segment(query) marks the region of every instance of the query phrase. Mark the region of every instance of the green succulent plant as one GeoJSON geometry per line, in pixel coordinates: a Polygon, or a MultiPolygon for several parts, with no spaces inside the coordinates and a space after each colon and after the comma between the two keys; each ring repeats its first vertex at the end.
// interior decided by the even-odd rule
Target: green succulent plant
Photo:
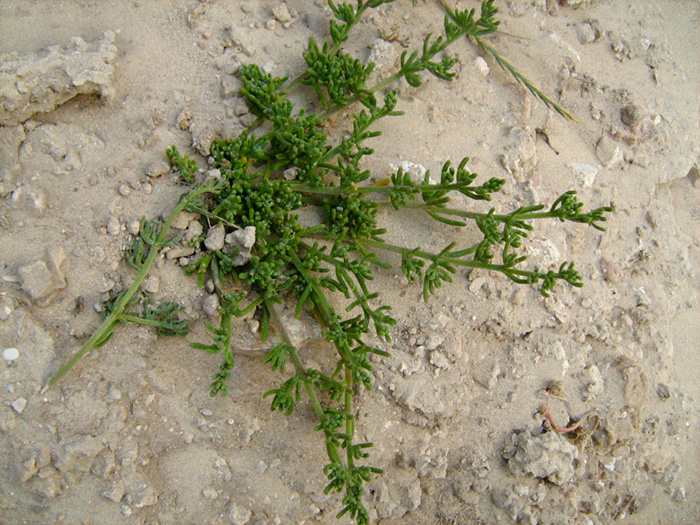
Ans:
{"type": "Polygon", "coordinates": [[[470,200],[489,201],[500,192],[505,181],[496,177],[481,182],[463,159],[457,166],[445,161],[437,183],[428,174],[420,181],[399,169],[388,178],[373,183],[365,158],[374,152],[366,143],[380,134],[372,128],[379,119],[399,116],[397,81],[403,79],[413,88],[421,85],[426,74],[452,82],[456,60],[445,52],[453,42],[467,37],[560,115],[572,119],[568,112],[549,99],[483,39],[499,29],[493,0],[483,1],[480,12],[445,8],[444,35],[426,36],[420,49],[403,52],[398,71],[375,85],[366,85],[374,66],[344,53],[343,45],[364,13],[393,0],[358,0],[355,5],[328,2],[334,19],[330,21],[330,39],[320,46],[312,37],[303,55],[308,68],[294,80],[276,78],[252,64],[240,67],[241,92],[257,121],[237,137],[214,141],[210,153],[220,177],[203,178],[196,162],[173,147],[167,151],[168,159],[190,186],[167,221],[142,221],[140,231],[127,255],[127,262],[139,272],[131,287],[112,299],[105,311],[105,321],[84,346],[52,377],[46,388],[54,384],[88,352],[106,343],[118,324],[141,323],[155,326],[162,335],[186,334],[188,324],[178,316],[179,307],[171,303],[157,304],[139,289],[160,249],[180,241],[168,235],[170,223],[183,210],[199,213],[211,227],[222,226],[227,233],[254,228],[256,241],[245,258],[239,249],[210,251],[200,245],[188,270],[201,283],[210,278],[219,302],[219,326],[207,325],[213,341],[191,346],[223,356],[210,385],[211,395],[225,395],[235,357],[232,348],[232,319],[256,312],[261,321],[260,336],[266,340],[272,328],[281,340],[263,359],[275,371],[293,374],[264,396],[271,396],[271,408],[290,416],[305,393],[316,415],[329,460],[323,472],[329,481],[325,491],[344,493],[338,517],[348,514],[360,524],[369,523],[369,514],[363,503],[364,483],[383,471],[366,463],[372,443],[356,443],[354,400],[363,388],[372,389],[373,355],[389,355],[366,340],[370,332],[389,342],[395,320],[372,282],[377,268],[392,268],[385,254],[399,255],[401,270],[409,280],[421,283],[425,299],[451,280],[458,268],[479,268],[502,273],[517,284],[537,284],[546,297],[560,280],[578,288],[583,282],[572,261],[564,263],[556,270],[543,271],[526,265],[526,255],[518,250],[537,220],[585,223],[600,231],[610,207],[584,211],[573,190],[563,194],[547,208],[543,205],[519,206],[508,213],[478,212],[450,207],[451,195],[460,194],[470,200]],[[436,220],[436,227],[476,225],[481,233],[480,242],[464,247],[451,243],[435,254],[418,247],[393,245],[384,240],[385,229],[377,220],[379,208],[390,208],[393,213],[422,212],[436,220]],[[309,310],[323,329],[323,337],[337,349],[336,368],[324,371],[306,367],[274,305],[283,302],[293,303],[297,315],[309,310]],[[322,125],[331,114],[353,106],[352,129],[340,141],[331,142],[322,125]],[[288,95],[300,85],[311,86],[316,93],[318,113],[296,110],[288,95]],[[315,209],[321,219],[317,225],[305,224],[299,210],[315,209]],[[332,297],[341,294],[348,306],[341,311],[332,297]]]}

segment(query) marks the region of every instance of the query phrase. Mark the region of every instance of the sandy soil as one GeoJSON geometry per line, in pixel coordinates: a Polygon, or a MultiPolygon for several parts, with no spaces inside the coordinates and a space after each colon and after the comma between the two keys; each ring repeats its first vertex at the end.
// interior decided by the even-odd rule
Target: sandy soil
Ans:
{"type": "MultiPolygon", "coordinates": [[[[688,523],[700,523],[700,322],[700,255],[699,10],[696,2],[498,0],[503,32],[491,41],[537,84],[582,121],[568,122],[550,112],[466,42],[455,46],[461,75],[451,84],[430,78],[419,90],[403,86],[399,106],[406,116],[382,123],[371,167],[379,178],[405,160],[437,171],[445,160],[471,156],[471,167],[485,177],[507,177],[505,195],[493,203],[499,210],[535,202],[550,203],[563,191],[575,188],[588,206],[616,205],[606,234],[568,224],[539,224],[527,249],[544,268],[574,258],[587,283],[579,290],[561,286],[550,299],[486,272],[458,273],[452,285],[422,303],[419,288],[402,280],[399,271],[379,273],[377,283],[398,319],[388,358],[377,363],[376,389],[362,394],[358,412],[359,438],[374,441],[372,461],[387,472],[371,483],[367,501],[376,523],[422,523],[688,523]],[[551,381],[561,381],[562,397],[549,399],[553,419],[562,426],[594,410],[600,421],[590,441],[574,443],[551,431],[539,411],[551,381]]],[[[0,520],[4,523],[334,523],[340,498],[323,494],[325,454],[311,411],[304,405],[288,418],[272,412],[262,394],[280,382],[256,354],[238,357],[229,397],[210,399],[207,387],[220,359],[189,348],[188,342],[205,340],[204,294],[166,253],[145,286],[159,297],[182,303],[194,329],[187,338],[160,338],[146,328],[124,328],[43,396],[41,386],[100,323],[100,304],[134,277],[121,258],[139,218],[159,216],[173,207],[181,190],[167,166],[164,150],[173,144],[189,154],[205,154],[213,138],[237,134],[249,118],[238,95],[237,65],[255,61],[281,76],[295,76],[303,67],[301,53],[309,36],[326,36],[329,12],[321,1],[174,2],[4,1],[0,5],[0,97],[25,97],[24,112],[0,107],[0,352],[0,520]],[[63,101],[45,82],[75,58],[71,79],[85,88],[63,101]],[[42,70],[39,92],[20,75],[42,70]]],[[[405,45],[419,46],[425,33],[442,31],[438,4],[401,1],[367,17],[352,42],[363,59],[386,38],[378,75],[386,75],[405,45]]],[[[437,227],[417,216],[382,216],[392,239],[435,249],[474,233],[437,227]]],[[[304,358],[321,366],[331,358],[321,344],[304,358]]],[[[238,347],[252,337],[242,322],[238,347]]]]}

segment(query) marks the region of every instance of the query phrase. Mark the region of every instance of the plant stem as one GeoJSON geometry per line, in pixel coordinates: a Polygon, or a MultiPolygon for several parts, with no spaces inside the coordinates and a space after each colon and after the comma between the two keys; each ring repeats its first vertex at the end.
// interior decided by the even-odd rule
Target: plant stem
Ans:
{"type": "Polygon", "coordinates": [[[546,95],[522,74],[509,62],[491,45],[477,36],[469,36],[470,41],[478,47],[487,55],[493,58],[500,67],[512,75],[515,80],[526,87],[531,93],[542,101],[545,105],[558,113],[563,117],[581,124],[583,122],[546,95]]]}
{"type": "MultiPolygon", "coordinates": [[[[364,239],[355,241],[365,246],[383,250],[401,255],[407,254],[434,262],[439,261],[448,265],[456,265],[468,268],[477,268],[495,271],[503,272],[524,277],[528,277],[532,275],[532,271],[518,269],[503,265],[479,262],[472,260],[468,260],[440,255],[420,250],[414,251],[403,247],[376,241],[369,239],[364,239]]],[[[461,250],[461,253],[472,253],[477,248],[473,247],[466,250],[461,250]]]]}
{"type": "MultiPolygon", "coordinates": [[[[165,242],[167,234],[172,223],[182,210],[193,200],[202,194],[212,190],[207,186],[202,186],[194,190],[181,200],[164,224],[158,237],[150,248],[149,253],[133,283],[127,291],[119,297],[114,306],[112,313],[107,317],[84,345],[55,373],[41,391],[42,395],[65,375],[74,365],[90,352],[105,342],[112,334],[115,328],[128,320],[122,313],[132,298],[139,290],[142,282],[148,274],[161,246],[165,242]]],[[[138,322],[145,322],[141,318],[138,322]]]]}

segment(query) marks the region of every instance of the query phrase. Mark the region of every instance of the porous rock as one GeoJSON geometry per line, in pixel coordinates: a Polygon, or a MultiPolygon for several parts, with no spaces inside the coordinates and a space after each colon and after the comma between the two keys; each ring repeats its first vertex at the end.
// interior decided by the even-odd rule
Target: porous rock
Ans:
{"type": "Polygon", "coordinates": [[[579,454],[579,450],[564,438],[553,432],[548,432],[534,437],[528,432],[521,432],[515,436],[515,453],[508,461],[510,472],[516,475],[531,474],[538,478],[545,479],[557,485],[561,485],[572,480],[574,476],[574,463],[579,454]]]}
{"type": "Polygon", "coordinates": [[[399,53],[394,44],[378,37],[373,44],[368,59],[369,62],[375,63],[375,68],[378,70],[391,69],[399,57],[399,53]]]}
{"type": "Polygon", "coordinates": [[[115,69],[112,63],[116,56],[118,48],[113,44],[116,34],[112,31],[107,31],[98,39],[89,43],[79,37],[74,37],[68,46],[52,46],[38,53],[21,56],[17,53],[11,53],[0,56],[0,125],[7,126],[23,122],[36,113],[52,111],[56,107],[81,94],[97,94],[107,99],[114,97],[114,89],[110,80],[115,69]]]}
{"type": "Polygon", "coordinates": [[[416,373],[405,378],[397,375],[389,386],[390,391],[396,402],[412,412],[417,411],[427,417],[436,417],[440,418],[453,416],[456,411],[465,409],[461,401],[465,391],[442,384],[436,384],[431,373],[416,373]]]}

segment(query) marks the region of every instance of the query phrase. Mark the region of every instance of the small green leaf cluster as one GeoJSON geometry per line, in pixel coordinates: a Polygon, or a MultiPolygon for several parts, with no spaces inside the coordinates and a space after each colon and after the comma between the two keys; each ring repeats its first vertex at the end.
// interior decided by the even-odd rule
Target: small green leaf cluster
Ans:
{"type": "MultiPolygon", "coordinates": [[[[179,312],[184,308],[176,303],[167,301],[156,303],[152,294],[142,290],[140,295],[134,296],[129,300],[124,308],[125,311],[119,314],[120,322],[127,323],[143,324],[155,327],[158,335],[169,336],[186,336],[190,330],[188,321],[179,318],[179,312]],[[141,306],[140,314],[135,308],[141,306]]],[[[112,297],[105,303],[102,317],[106,318],[115,312],[115,308],[123,294],[123,292],[112,297]]]]}
{"type": "Polygon", "coordinates": [[[174,145],[171,148],[166,150],[166,154],[172,166],[173,166],[179,171],[185,182],[193,182],[197,169],[196,161],[187,156],[188,155],[182,156],[174,145]]]}

